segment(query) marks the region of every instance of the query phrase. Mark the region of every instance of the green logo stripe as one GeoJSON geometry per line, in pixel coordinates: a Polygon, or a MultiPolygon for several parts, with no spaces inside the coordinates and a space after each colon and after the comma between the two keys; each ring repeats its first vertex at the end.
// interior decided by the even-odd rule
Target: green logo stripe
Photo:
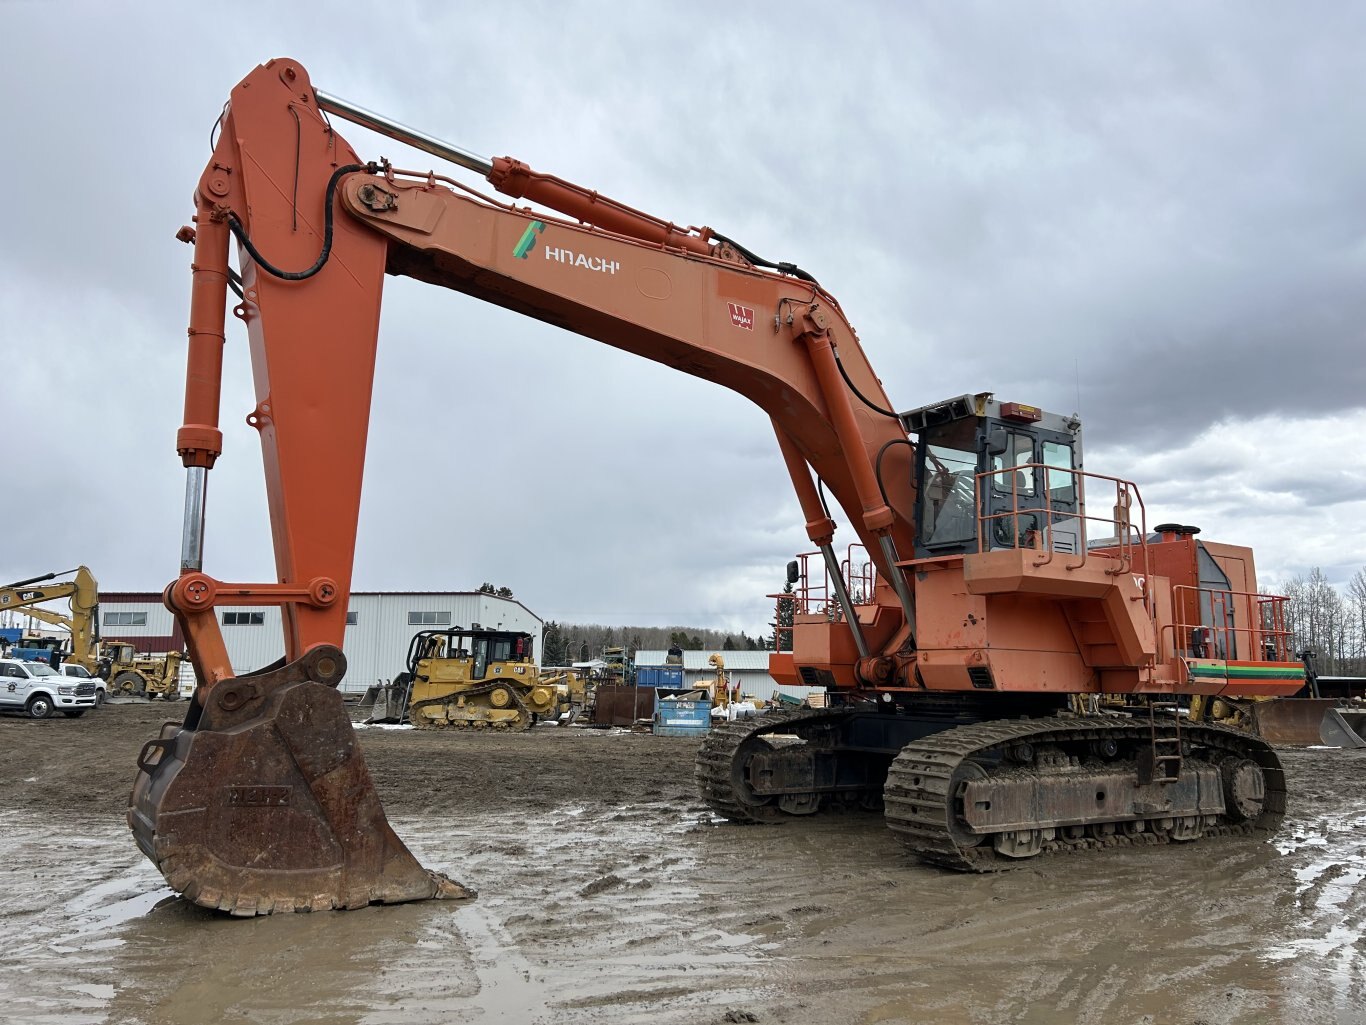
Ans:
{"type": "Polygon", "coordinates": [[[544,231],[545,223],[534,219],[527,227],[513,250],[514,258],[525,259],[535,243],[537,235],[544,231]]]}
{"type": "Polygon", "coordinates": [[[1303,666],[1283,665],[1245,666],[1232,666],[1218,662],[1187,662],[1188,679],[1193,680],[1221,680],[1232,681],[1241,680],[1274,681],[1278,680],[1295,681],[1302,681],[1306,675],[1303,666]]]}
{"type": "Polygon", "coordinates": [[[1263,678],[1286,679],[1302,679],[1304,675],[1304,669],[1290,666],[1284,667],[1228,667],[1227,674],[1230,678],[1239,679],[1263,678]]]}

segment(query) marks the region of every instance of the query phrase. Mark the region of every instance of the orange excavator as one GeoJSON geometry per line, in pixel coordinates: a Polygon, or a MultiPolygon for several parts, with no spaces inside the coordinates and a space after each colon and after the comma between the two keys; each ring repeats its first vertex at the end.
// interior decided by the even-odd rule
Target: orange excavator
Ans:
{"type": "Polygon", "coordinates": [[[1083,470],[1080,422],[982,392],[904,411],[892,406],[835,297],[796,265],[770,262],[713,229],[677,226],[509,158],[487,160],[316,89],[298,61],[278,58],[253,70],[233,91],[195,197],[195,223],[179,236],[194,245],[185,420],[176,445],[188,473],[180,575],[163,595],[185,635],[199,684],[184,721],[143,747],[128,816],[138,844],[186,899],[240,916],[469,895],[459,884],[424,869],[389,827],[338,694],[384,274],[405,275],[499,305],[733,389],[766,410],[818,556],[794,593],[793,650],[771,659],[778,680],[827,686],[831,708],[782,710],[713,730],[697,756],[697,778],[705,800],[720,816],[745,823],[806,815],[834,806],[879,807],[910,852],[960,870],[1001,867],[1044,852],[1274,831],[1285,812],[1284,778],[1274,751],[1259,739],[1179,715],[1190,695],[1285,696],[1304,685],[1303,668],[1290,656],[1282,598],[1258,594],[1250,549],[1202,541],[1180,523],[1148,529],[1138,486],[1083,470]],[[260,434],[278,574],[273,582],[223,582],[203,571],[206,477],[221,452],[220,385],[229,289],[248,337],[257,400],[245,419],[260,434]],[[215,610],[280,605],[287,653],[279,663],[244,673],[230,664],[215,610]],[[360,160],[331,120],[352,120],[482,176],[507,202],[443,175],[360,160]],[[836,553],[827,493],[841,505],[876,577],[852,594],[836,553]]]}

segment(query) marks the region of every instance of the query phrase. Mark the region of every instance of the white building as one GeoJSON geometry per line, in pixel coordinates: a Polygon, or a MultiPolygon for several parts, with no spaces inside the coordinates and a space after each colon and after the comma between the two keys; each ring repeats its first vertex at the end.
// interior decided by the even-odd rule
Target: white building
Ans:
{"type": "MultiPolygon", "coordinates": [[[[519,601],[481,592],[352,592],[348,606],[348,619],[343,646],[349,667],[340,689],[345,693],[361,692],[375,681],[388,681],[404,670],[411,638],[420,630],[476,626],[531,634],[536,662],[540,662],[543,622],[519,601]]],[[[172,615],[162,604],[160,593],[151,592],[103,593],[100,598],[100,630],[102,638],[131,641],[142,652],[157,653],[184,649],[183,637],[172,615]]],[[[280,659],[284,653],[280,607],[233,606],[216,610],[233,668],[240,673],[262,668],[280,659]]]]}
{"type": "MultiPolygon", "coordinates": [[[[726,672],[731,676],[732,685],[739,684],[742,694],[768,700],[776,691],[785,696],[801,699],[812,693],[823,693],[825,688],[819,687],[779,685],[768,673],[770,651],[700,649],[683,651],[684,686],[696,686],[701,680],[715,679],[715,670],[708,662],[710,655],[719,654],[724,658],[726,672]]],[[[636,652],[634,663],[637,667],[666,665],[667,651],[641,649],[636,652]]]]}

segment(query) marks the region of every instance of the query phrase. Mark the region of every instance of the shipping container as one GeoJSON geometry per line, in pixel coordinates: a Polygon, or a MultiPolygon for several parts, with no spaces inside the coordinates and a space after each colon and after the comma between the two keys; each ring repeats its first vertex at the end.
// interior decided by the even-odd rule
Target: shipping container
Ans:
{"type": "Polygon", "coordinates": [[[638,686],[660,688],[680,688],[684,686],[684,672],[682,666],[636,666],[636,682],[638,686]]]}

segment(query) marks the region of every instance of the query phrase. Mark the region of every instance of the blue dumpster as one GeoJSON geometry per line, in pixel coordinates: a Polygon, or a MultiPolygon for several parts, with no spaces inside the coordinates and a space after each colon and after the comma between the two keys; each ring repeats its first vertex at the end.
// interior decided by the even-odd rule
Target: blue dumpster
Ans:
{"type": "Polygon", "coordinates": [[[699,737],[705,735],[711,728],[711,704],[709,700],[663,698],[658,701],[653,723],[653,734],[660,736],[699,737]]]}

